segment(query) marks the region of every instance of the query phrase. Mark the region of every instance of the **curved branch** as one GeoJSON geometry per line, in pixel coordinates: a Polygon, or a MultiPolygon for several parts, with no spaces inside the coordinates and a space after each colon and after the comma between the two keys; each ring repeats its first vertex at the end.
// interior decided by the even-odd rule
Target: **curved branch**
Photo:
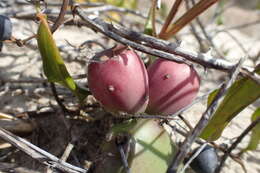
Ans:
{"type": "MultiPolygon", "coordinates": [[[[93,19],[93,20],[89,18],[85,15],[84,11],[78,7],[73,11],[87,24],[85,25],[89,27],[95,31],[101,32],[103,34],[123,44],[128,45],[138,50],[152,55],[171,60],[176,60],[176,55],[180,56],[188,60],[202,65],[209,68],[212,68],[224,71],[229,71],[236,65],[223,59],[213,58],[211,55],[188,51],[185,50],[178,45],[178,44],[163,40],[137,32],[129,30],[121,26],[109,24],[105,22],[98,18],[93,19]]],[[[185,59],[178,59],[183,61],[185,59]]]]}

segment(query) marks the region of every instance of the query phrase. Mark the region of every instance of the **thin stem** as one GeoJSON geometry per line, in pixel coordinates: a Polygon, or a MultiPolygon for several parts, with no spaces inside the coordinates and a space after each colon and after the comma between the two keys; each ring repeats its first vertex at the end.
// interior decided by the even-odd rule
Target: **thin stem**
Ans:
{"type": "Polygon", "coordinates": [[[193,128],[191,124],[190,124],[188,120],[186,120],[180,113],[178,116],[185,124],[189,129],[189,130],[193,130],[193,128]]]}
{"type": "Polygon", "coordinates": [[[222,99],[228,90],[228,88],[232,85],[236,78],[239,72],[240,66],[241,68],[242,61],[239,61],[239,62],[236,67],[232,70],[232,76],[230,80],[225,84],[223,84],[219,91],[212,102],[207,109],[203,114],[200,120],[195,127],[191,133],[187,136],[179,149],[174,157],[172,162],[169,167],[167,171],[167,173],[176,173],[178,168],[180,164],[183,160],[188,152],[192,144],[203,130],[206,126],[216,111],[218,106],[220,103],[222,99]]]}
{"type": "Polygon", "coordinates": [[[74,147],[75,146],[71,143],[69,143],[66,148],[61,158],[61,160],[66,161],[68,158],[70,154],[74,147]]]}
{"type": "Polygon", "coordinates": [[[156,24],[155,26],[156,20],[156,9],[157,1],[159,0],[153,0],[153,6],[151,10],[152,10],[152,26],[153,36],[156,37],[157,36],[156,29],[156,24]]]}
{"type": "Polygon", "coordinates": [[[131,173],[131,171],[128,165],[126,154],[125,155],[124,149],[122,144],[118,144],[117,146],[122,160],[124,167],[126,171],[126,173],[131,173]]]}
{"type": "Polygon", "coordinates": [[[58,96],[58,94],[54,83],[52,82],[50,82],[51,89],[54,97],[57,103],[60,107],[64,113],[68,113],[69,112],[67,108],[65,106],[61,101],[58,96]]]}
{"type": "MultiPolygon", "coordinates": [[[[208,41],[211,46],[216,52],[218,55],[219,56],[222,58],[224,57],[223,53],[220,51],[214,43],[211,36],[207,33],[204,26],[199,17],[198,16],[195,20],[197,23],[203,34],[208,41]]],[[[192,4],[195,5],[195,0],[191,0],[192,4]]],[[[189,4],[188,0],[186,1],[188,5],[188,2],[189,4]]]]}
{"type": "Polygon", "coordinates": [[[162,36],[164,32],[165,33],[168,28],[170,23],[171,23],[178,11],[180,4],[184,1],[182,0],[176,0],[173,5],[168,15],[162,28],[159,34],[159,38],[161,38],[161,34],[162,36]]]}
{"type": "Polygon", "coordinates": [[[36,11],[38,14],[40,11],[40,1],[36,0],[38,1],[35,1],[35,5],[36,11]]]}
{"type": "Polygon", "coordinates": [[[54,23],[54,24],[51,29],[52,33],[56,31],[61,24],[63,23],[65,14],[66,14],[66,11],[69,4],[69,0],[63,0],[63,1],[60,12],[58,17],[54,23]]]}
{"type": "Polygon", "coordinates": [[[88,170],[77,167],[70,164],[45,151],[38,147],[25,140],[24,139],[19,137],[0,127],[0,137],[14,146],[20,150],[24,152],[34,159],[35,159],[44,164],[50,167],[55,168],[64,172],[71,173],[86,173],[88,170]]]}
{"type": "MultiPolygon", "coordinates": [[[[203,53],[207,52],[208,50],[207,46],[204,44],[203,40],[200,35],[199,35],[197,30],[193,23],[191,21],[189,24],[191,32],[192,33],[199,44],[200,48],[200,51],[203,53]]],[[[190,5],[189,0],[186,0],[185,7],[186,5],[187,12],[190,8],[190,5]]]]}
{"type": "MultiPolygon", "coordinates": [[[[88,18],[86,14],[79,7],[75,7],[74,12],[84,21],[83,25],[88,27],[92,29],[96,32],[99,32],[116,41],[123,44],[131,47],[142,52],[158,57],[175,61],[179,62],[186,63],[185,59],[199,64],[203,66],[208,68],[212,68],[224,71],[229,72],[234,68],[235,64],[223,59],[214,57],[212,55],[195,52],[188,51],[177,44],[172,42],[170,42],[152,37],[142,33],[133,31],[121,26],[109,24],[98,18],[92,19],[88,18]]],[[[251,71],[253,71],[247,67],[241,67],[241,74],[250,75],[245,73],[244,69],[251,71]]],[[[251,78],[255,80],[256,78],[251,75],[251,78]]]]}
{"type": "Polygon", "coordinates": [[[195,18],[210,7],[211,6],[219,0],[201,0],[194,6],[182,16],[173,24],[171,26],[166,32],[167,33],[163,33],[161,36],[162,39],[168,39],[173,35],[174,35],[195,18]]]}
{"type": "Polygon", "coordinates": [[[181,170],[180,173],[185,173],[185,171],[193,160],[197,157],[208,144],[206,143],[205,143],[201,146],[200,147],[191,157],[181,170]]]}
{"type": "MultiPolygon", "coordinates": [[[[63,0],[63,1],[59,15],[54,23],[54,24],[51,29],[52,33],[54,33],[63,22],[64,21],[64,17],[66,13],[67,8],[69,3],[69,0],[63,0]]],[[[25,39],[21,40],[15,40],[19,42],[20,42],[21,45],[25,45],[26,43],[32,39],[36,38],[37,36],[37,34],[35,34],[25,39]]],[[[40,13],[40,2],[38,1],[36,1],[36,9],[37,13],[40,13]]]]}
{"type": "MultiPolygon", "coordinates": [[[[169,121],[164,121],[166,125],[167,125],[173,129],[173,131],[175,131],[179,134],[184,137],[187,137],[188,135],[188,134],[180,129],[177,128],[169,123],[169,121]]],[[[239,157],[240,156],[235,155],[231,153],[229,153],[229,156],[236,162],[241,165],[241,166],[244,170],[245,167],[243,163],[239,157]]],[[[210,142],[211,145],[217,149],[218,149],[224,153],[226,152],[226,149],[220,145],[217,144],[213,142],[210,142]]],[[[195,140],[196,143],[200,145],[203,145],[205,143],[201,138],[200,140],[199,138],[195,140]]]]}
{"type": "Polygon", "coordinates": [[[221,161],[218,167],[216,168],[215,173],[219,173],[221,170],[227,158],[232,151],[232,150],[236,148],[237,146],[248,133],[259,123],[260,123],[260,117],[259,117],[249,125],[241,134],[236,140],[228,149],[223,156],[222,155],[221,161]]]}

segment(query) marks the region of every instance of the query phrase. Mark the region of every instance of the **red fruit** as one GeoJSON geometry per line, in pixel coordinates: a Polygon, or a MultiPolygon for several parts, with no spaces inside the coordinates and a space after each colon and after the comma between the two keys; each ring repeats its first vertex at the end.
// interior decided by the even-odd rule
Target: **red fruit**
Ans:
{"type": "Polygon", "coordinates": [[[88,67],[88,84],[90,90],[94,96],[108,111],[113,112],[124,111],[122,112],[133,113],[144,112],[148,102],[148,77],[147,72],[143,63],[139,56],[132,50],[126,47],[122,46],[119,46],[106,50],[96,55],[93,59],[94,62],[91,62],[88,67]]]}
{"type": "Polygon", "coordinates": [[[198,92],[200,83],[199,81],[199,77],[194,69],[190,66],[186,64],[177,63],[172,61],[161,59],[157,59],[154,63],[150,65],[148,69],[149,83],[149,102],[148,107],[146,112],[150,114],[158,114],[167,115],[172,114],[176,112],[191,103],[196,96],[198,92]]]}

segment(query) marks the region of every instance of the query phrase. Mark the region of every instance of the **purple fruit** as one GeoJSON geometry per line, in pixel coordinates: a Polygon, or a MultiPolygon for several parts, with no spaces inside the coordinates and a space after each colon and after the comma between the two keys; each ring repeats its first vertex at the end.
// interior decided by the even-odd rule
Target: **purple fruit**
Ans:
{"type": "Polygon", "coordinates": [[[5,16],[1,15],[0,16],[0,41],[9,40],[11,38],[12,32],[12,24],[9,18],[5,16]]]}
{"type": "Polygon", "coordinates": [[[200,83],[199,81],[199,77],[194,69],[190,66],[186,64],[177,63],[172,61],[161,59],[157,59],[154,63],[150,65],[148,69],[149,83],[149,103],[146,112],[150,114],[158,114],[167,115],[175,113],[179,110],[188,105],[189,105],[196,96],[199,90],[200,83]]]}
{"type": "Polygon", "coordinates": [[[143,63],[139,56],[132,50],[126,47],[120,45],[104,51],[96,55],[91,62],[88,67],[88,82],[89,88],[92,93],[97,100],[109,111],[115,113],[120,111],[129,113],[133,113],[144,112],[146,108],[148,101],[148,77],[147,72],[143,63]]]}
{"type": "MultiPolygon", "coordinates": [[[[190,165],[193,170],[197,173],[214,173],[216,168],[218,165],[218,156],[214,148],[208,145],[207,145],[196,158],[192,161],[190,165]]],[[[194,154],[198,150],[198,149],[199,148],[195,149],[194,154]]]]}

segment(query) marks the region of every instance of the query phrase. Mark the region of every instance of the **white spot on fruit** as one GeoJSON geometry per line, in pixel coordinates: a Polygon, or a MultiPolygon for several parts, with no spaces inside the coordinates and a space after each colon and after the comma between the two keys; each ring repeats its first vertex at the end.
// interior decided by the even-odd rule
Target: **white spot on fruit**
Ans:
{"type": "Polygon", "coordinates": [[[168,79],[172,76],[170,74],[166,74],[164,77],[164,80],[168,79]]]}
{"type": "Polygon", "coordinates": [[[109,85],[108,87],[108,91],[112,92],[115,91],[115,87],[113,85],[109,85]]]}

